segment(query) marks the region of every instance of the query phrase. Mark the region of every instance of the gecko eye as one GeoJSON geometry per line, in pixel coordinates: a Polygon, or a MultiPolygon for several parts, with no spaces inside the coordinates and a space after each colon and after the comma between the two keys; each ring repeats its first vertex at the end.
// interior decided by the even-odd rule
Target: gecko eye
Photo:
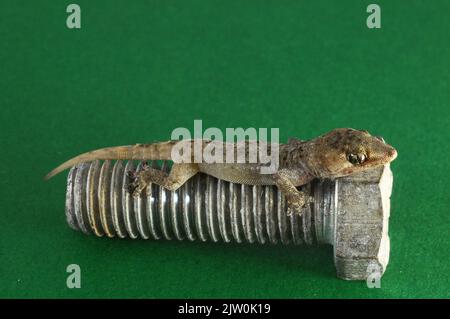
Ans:
{"type": "Polygon", "coordinates": [[[350,163],[354,165],[361,164],[366,160],[366,155],[361,153],[362,154],[355,154],[351,153],[347,155],[347,159],[350,163]]]}

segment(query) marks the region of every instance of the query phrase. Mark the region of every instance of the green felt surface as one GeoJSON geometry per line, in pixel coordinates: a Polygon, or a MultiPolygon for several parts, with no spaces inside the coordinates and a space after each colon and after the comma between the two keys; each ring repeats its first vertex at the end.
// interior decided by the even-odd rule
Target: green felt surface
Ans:
{"type": "Polygon", "coordinates": [[[1,120],[0,297],[178,297],[182,298],[209,297],[285,297],[289,298],[318,297],[449,297],[449,237],[450,13],[450,1],[377,1],[382,10],[382,29],[370,31],[366,26],[366,6],[372,1],[76,1],[82,8],[82,29],[70,31],[65,25],[67,1],[24,1],[2,0],[0,4],[0,108],[1,120]],[[367,289],[365,282],[348,282],[336,278],[331,246],[293,247],[108,239],[85,236],[70,229],[65,222],[64,209],[66,172],[46,183],[41,178],[54,166],[79,153],[100,147],[168,139],[175,127],[193,128],[193,119],[202,119],[205,127],[279,127],[282,141],[292,136],[305,139],[314,137],[336,127],[361,128],[382,136],[398,149],[399,156],[392,166],[394,177],[390,224],[391,258],[380,289],[367,289]],[[82,289],[66,288],[66,266],[72,263],[80,264],[82,271],[82,289]]]}

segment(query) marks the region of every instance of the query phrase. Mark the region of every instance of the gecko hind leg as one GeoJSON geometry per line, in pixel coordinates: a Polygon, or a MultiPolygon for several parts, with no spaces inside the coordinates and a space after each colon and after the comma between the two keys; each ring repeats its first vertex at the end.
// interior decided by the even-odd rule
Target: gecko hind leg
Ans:
{"type": "Polygon", "coordinates": [[[288,208],[287,215],[290,216],[293,214],[298,214],[296,215],[301,216],[306,208],[307,208],[307,205],[313,202],[313,198],[303,191],[297,191],[297,193],[295,194],[291,194],[288,196],[286,196],[288,204],[288,208]]]}
{"type": "Polygon", "coordinates": [[[174,163],[169,174],[158,169],[153,168],[146,165],[144,166],[142,171],[136,173],[130,178],[133,178],[130,189],[134,197],[139,196],[142,191],[151,183],[159,185],[170,191],[174,191],[184,184],[189,179],[199,172],[198,164],[174,163]]]}

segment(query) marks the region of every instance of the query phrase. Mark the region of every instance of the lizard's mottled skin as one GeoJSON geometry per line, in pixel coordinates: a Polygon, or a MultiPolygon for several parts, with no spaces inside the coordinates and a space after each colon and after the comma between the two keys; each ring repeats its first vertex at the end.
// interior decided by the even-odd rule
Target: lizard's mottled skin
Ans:
{"type": "MultiPolygon", "coordinates": [[[[260,170],[263,164],[255,163],[193,163],[175,163],[169,174],[147,166],[132,177],[133,196],[138,196],[143,189],[150,183],[155,183],[169,190],[174,191],[199,172],[205,173],[223,180],[231,182],[252,185],[276,185],[285,196],[291,210],[300,213],[303,206],[309,202],[309,196],[303,192],[299,191],[297,187],[305,184],[316,178],[334,178],[344,176],[386,164],[394,160],[398,154],[392,146],[385,143],[382,138],[371,136],[367,131],[348,128],[340,128],[308,141],[302,141],[291,138],[287,144],[279,144],[279,166],[276,172],[272,174],[262,174],[260,170]]],[[[179,140],[157,143],[114,147],[101,149],[82,154],[62,164],[47,175],[47,179],[70,167],[80,163],[96,160],[170,160],[172,148],[179,140]]],[[[202,141],[204,147],[212,141],[202,141]]],[[[182,142],[193,144],[194,140],[182,142]]]]}

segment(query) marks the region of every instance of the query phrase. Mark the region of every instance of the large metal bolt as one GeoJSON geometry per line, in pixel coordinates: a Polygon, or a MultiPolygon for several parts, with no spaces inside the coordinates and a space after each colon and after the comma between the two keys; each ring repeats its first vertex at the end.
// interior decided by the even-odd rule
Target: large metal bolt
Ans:
{"type": "MultiPolygon", "coordinates": [[[[388,221],[392,183],[392,174],[388,165],[359,174],[334,180],[316,180],[305,187],[314,198],[314,203],[307,207],[301,217],[294,215],[288,216],[285,198],[275,186],[252,186],[229,183],[203,174],[198,174],[175,192],[168,191],[157,185],[151,185],[138,199],[130,196],[127,185],[127,172],[135,169],[135,162],[112,161],[96,162],[82,164],[72,168],[68,174],[66,200],[66,215],[69,226],[86,234],[122,238],[167,239],[236,242],[297,244],[330,244],[334,246],[334,258],[338,278],[360,280],[366,279],[369,274],[368,267],[375,264],[382,274],[387,266],[389,255],[388,221]]],[[[168,163],[163,161],[161,169],[168,171],[168,163]]],[[[151,166],[160,167],[155,160],[151,166]]],[[[137,171],[143,166],[139,162],[137,171]]]]}

